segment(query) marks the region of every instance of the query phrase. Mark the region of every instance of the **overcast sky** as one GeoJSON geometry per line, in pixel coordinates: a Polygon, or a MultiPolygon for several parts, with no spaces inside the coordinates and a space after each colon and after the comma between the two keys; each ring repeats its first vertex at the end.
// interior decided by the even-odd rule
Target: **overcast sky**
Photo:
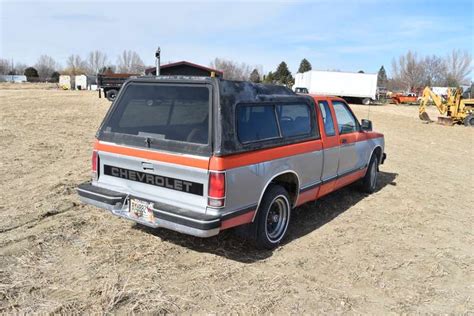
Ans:
{"type": "Polygon", "coordinates": [[[390,71],[391,59],[411,49],[422,55],[435,54],[443,56],[455,47],[473,52],[473,1],[419,1],[415,0],[385,1],[376,0],[344,1],[315,0],[311,1],[174,1],[170,2],[158,1],[36,1],[32,2],[0,0],[1,32],[0,57],[34,65],[40,54],[48,54],[64,65],[68,55],[75,53],[85,57],[90,50],[99,49],[107,54],[112,63],[116,63],[117,55],[125,48],[137,51],[147,65],[153,65],[156,46],[162,46],[162,62],[185,60],[206,65],[217,56],[255,65],[262,65],[265,72],[272,70],[283,60],[288,63],[292,72],[296,71],[301,59],[305,57],[312,63],[313,69],[376,72],[382,64],[390,71]]]}

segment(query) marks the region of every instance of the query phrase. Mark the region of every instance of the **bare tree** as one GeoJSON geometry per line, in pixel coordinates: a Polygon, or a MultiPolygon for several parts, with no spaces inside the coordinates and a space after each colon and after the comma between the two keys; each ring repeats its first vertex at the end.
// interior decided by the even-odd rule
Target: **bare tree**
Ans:
{"type": "Polygon", "coordinates": [[[25,69],[29,66],[23,63],[18,62],[17,64],[16,62],[14,69],[15,67],[15,73],[18,75],[24,75],[25,69]]]}
{"type": "Polygon", "coordinates": [[[449,86],[457,86],[464,83],[469,83],[468,75],[471,73],[472,69],[471,65],[472,63],[472,55],[468,51],[454,50],[449,54],[448,54],[445,60],[446,74],[445,73],[446,84],[449,86]]]}
{"type": "Polygon", "coordinates": [[[446,63],[442,58],[435,55],[427,56],[423,59],[422,64],[423,72],[424,76],[423,85],[430,86],[443,85],[445,80],[446,67],[446,63]]]}
{"type": "Polygon", "coordinates": [[[211,63],[211,67],[216,69],[222,71],[224,79],[235,80],[249,80],[250,75],[252,71],[252,67],[244,63],[238,63],[234,61],[220,58],[215,58],[211,63]]]}
{"type": "Polygon", "coordinates": [[[4,75],[8,74],[8,73],[11,69],[10,70],[11,66],[10,63],[7,59],[1,58],[0,59],[0,75],[4,75]]]}
{"type": "Polygon", "coordinates": [[[137,73],[135,74],[143,73],[145,69],[144,63],[140,57],[137,52],[129,50],[125,50],[118,56],[117,63],[118,72],[125,73],[137,73]]]}
{"type": "Polygon", "coordinates": [[[105,67],[108,62],[107,61],[107,55],[99,50],[95,50],[90,52],[87,59],[87,71],[89,75],[96,75],[101,69],[105,67]]]}
{"type": "Polygon", "coordinates": [[[40,79],[44,80],[48,78],[50,78],[53,73],[59,66],[57,62],[51,57],[47,55],[41,55],[35,65],[35,67],[38,72],[40,79]]]}
{"type": "Polygon", "coordinates": [[[75,54],[68,56],[67,63],[67,67],[66,72],[67,72],[71,75],[76,75],[83,74],[87,73],[87,62],[82,59],[79,55],[73,55],[75,54]]]}
{"type": "Polygon", "coordinates": [[[404,83],[405,89],[409,90],[413,90],[419,88],[423,86],[424,76],[424,70],[422,60],[421,62],[416,53],[409,50],[406,54],[399,57],[398,60],[393,59],[392,64],[393,79],[398,80],[404,83]]]}

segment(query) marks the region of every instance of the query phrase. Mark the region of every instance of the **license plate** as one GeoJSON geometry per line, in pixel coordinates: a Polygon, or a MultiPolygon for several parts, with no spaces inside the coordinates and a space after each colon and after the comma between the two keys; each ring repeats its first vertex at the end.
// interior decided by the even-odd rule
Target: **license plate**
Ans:
{"type": "Polygon", "coordinates": [[[148,202],[132,198],[130,200],[129,213],[132,218],[134,218],[144,220],[150,222],[154,222],[154,217],[152,208],[153,204],[153,203],[148,202]]]}

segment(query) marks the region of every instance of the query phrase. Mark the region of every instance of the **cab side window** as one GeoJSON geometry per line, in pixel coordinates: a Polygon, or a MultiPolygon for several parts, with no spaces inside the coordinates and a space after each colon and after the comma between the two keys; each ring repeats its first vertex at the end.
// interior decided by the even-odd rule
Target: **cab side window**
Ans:
{"type": "Polygon", "coordinates": [[[319,101],[318,104],[321,112],[325,130],[326,136],[333,136],[335,135],[335,131],[333,119],[330,110],[329,105],[327,101],[319,101]]]}
{"type": "Polygon", "coordinates": [[[358,131],[358,125],[357,121],[351,112],[348,108],[346,104],[340,101],[332,101],[338,123],[339,134],[345,134],[354,132],[358,131]]]}

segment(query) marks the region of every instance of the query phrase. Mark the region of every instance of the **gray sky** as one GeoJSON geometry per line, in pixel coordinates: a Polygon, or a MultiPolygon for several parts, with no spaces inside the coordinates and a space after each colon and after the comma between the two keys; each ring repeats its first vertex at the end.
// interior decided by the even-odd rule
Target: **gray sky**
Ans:
{"type": "Polygon", "coordinates": [[[443,56],[455,47],[473,52],[473,1],[420,1],[416,0],[384,1],[367,0],[355,1],[324,0],[306,1],[175,1],[171,2],[157,1],[36,1],[32,2],[0,0],[1,35],[0,48],[0,57],[34,65],[40,54],[48,54],[64,65],[67,56],[74,53],[85,57],[88,52],[95,49],[104,51],[112,63],[116,63],[117,56],[124,48],[137,51],[147,65],[153,65],[156,46],[161,45],[163,62],[186,60],[206,65],[217,56],[255,65],[262,65],[266,73],[274,68],[283,60],[289,64],[291,70],[295,73],[301,59],[305,57],[312,63],[314,69],[336,69],[346,71],[357,71],[376,72],[383,64],[389,72],[392,58],[404,53],[409,49],[417,51],[420,55],[435,54],[443,56]]]}

